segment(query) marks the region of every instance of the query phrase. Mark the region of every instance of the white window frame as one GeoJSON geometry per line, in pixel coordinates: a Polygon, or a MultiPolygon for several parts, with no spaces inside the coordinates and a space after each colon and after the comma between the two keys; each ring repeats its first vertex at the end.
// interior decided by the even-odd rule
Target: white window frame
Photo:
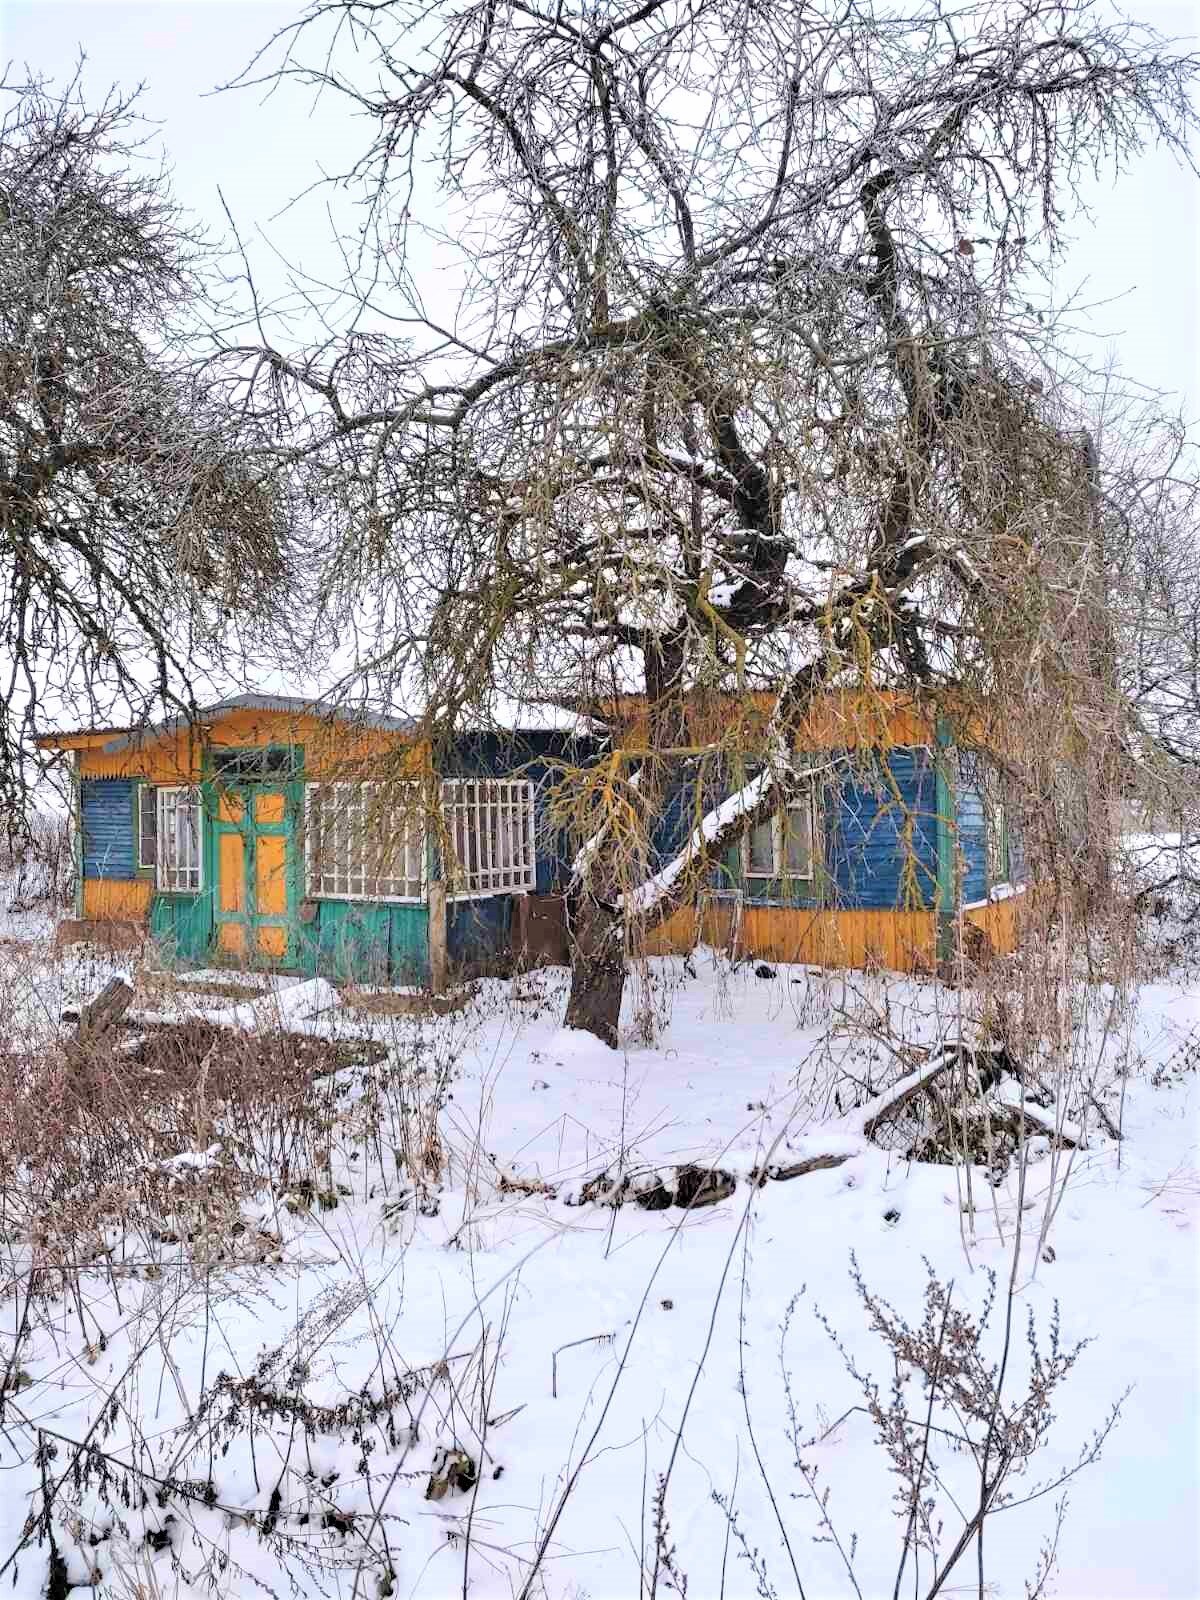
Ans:
{"type": "Polygon", "coordinates": [[[810,783],[801,793],[774,812],[770,819],[772,826],[772,867],[770,872],[751,870],[750,831],[743,835],[741,843],[741,861],[743,877],[757,883],[774,881],[813,882],[818,845],[817,822],[814,788],[810,783]],[[809,816],[809,855],[807,871],[800,871],[787,866],[784,816],[806,808],[809,816]]]}
{"type": "Polygon", "coordinates": [[[158,835],[158,789],[145,782],[139,782],[137,792],[137,867],[139,871],[154,871],[157,875],[158,865],[157,839],[158,835]],[[143,816],[149,806],[153,814],[155,823],[154,855],[149,861],[143,858],[142,849],[144,835],[143,816]]]}
{"type": "Polygon", "coordinates": [[[155,789],[157,838],[156,845],[156,886],[159,892],[177,894],[197,894],[204,890],[203,857],[204,853],[203,802],[199,789],[189,786],[159,787],[155,789]],[[183,864],[170,864],[167,859],[167,847],[174,834],[174,817],[184,805],[195,812],[194,857],[183,864]]]}
{"type": "Polygon", "coordinates": [[[537,866],[534,785],[528,778],[479,778],[444,780],[442,787],[442,805],[445,834],[451,853],[458,850],[464,832],[473,863],[450,859],[443,862],[448,900],[482,899],[504,894],[524,895],[536,888],[537,866]]]}
{"type": "Polygon", "coordinates": [[[988,889],[1008,882],[1010,865],[1007,835],[1007,815],[1002,791],[995,773],[990,771],[985,776],[982,792],[984,816],[985,851],[985,870],[988,889]]]}
{"type": "Polygon", "coordinates": [[[305,785],[305,895],[307,899],[396,904],[419,904],[425,902],[428,883],[427,834],[424,818],[420,811],[420,786],[410,782],[368,782],[310,782],[305,785]],[[356,813],[360,823],[364,805],[380,788],[408,789],[415,804],[410,814],[418,830],[415,840],[405,840],[405,871],[402,878],[391,877],[388,881],[405,883],[406,892],[394,893],[368,892],[366,866],[363,853],[366,837],[364,832],[348,835],[348,842],[357,843],[357,871],[348,859],[346,872],[322,871],[316,857],[316,830],[313,825],[313,808],[326,794],[332,794],[335,806],[342,808],[348,827],[353,827],[356,813]],[[411,850],[417,856],[418,874],[410,874],[411,850]],[[345,887],[337,885],[336,879],[345,879],[345,887]]]}

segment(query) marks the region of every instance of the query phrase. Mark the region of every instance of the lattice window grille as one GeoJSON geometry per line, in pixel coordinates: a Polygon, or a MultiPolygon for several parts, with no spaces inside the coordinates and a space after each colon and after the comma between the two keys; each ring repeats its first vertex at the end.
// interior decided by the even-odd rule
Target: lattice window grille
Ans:
{"type": "Polygon", "coordinates": [[[536,887],[534,785],[525,779],[447,780],[442,789],[443,814],[450,855],[445,864],[449,898],[455,899],[526,892],[536,887]]]}
{"type": "Polygon", "coordinates": [[[185,788],[159,788],[156,793],[157,815],[157,888],[163,892],[199,893],[203,886],[202,809],[201,798],[197,790],[185,788]]]}
{"type": "Polygon", "coordinates": [[[379,782],[345,783],[307,784],[305,840],[306,890],[310,898],[420,903],[425,897],[425,832],[420,785],[379,782]]]}

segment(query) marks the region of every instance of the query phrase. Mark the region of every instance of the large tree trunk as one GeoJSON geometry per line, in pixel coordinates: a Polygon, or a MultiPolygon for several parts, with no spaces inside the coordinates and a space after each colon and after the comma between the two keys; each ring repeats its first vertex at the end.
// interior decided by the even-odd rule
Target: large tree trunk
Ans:
{"type": "Polygon", "coordinates": [[[572,980],[564,1026],[589,1032],[611,1048],[617,1048],[619,1018],[626,975],[622,919],[620,914],[587,897],[571,920],[572,962],[572,980]]]}

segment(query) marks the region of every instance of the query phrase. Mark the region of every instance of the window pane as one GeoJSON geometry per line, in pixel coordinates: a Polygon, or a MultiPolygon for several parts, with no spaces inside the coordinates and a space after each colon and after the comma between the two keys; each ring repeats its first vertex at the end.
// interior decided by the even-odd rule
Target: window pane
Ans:
{"type": "Polygon", "coordinates": [[[785,833],[785,870],[790,876],[809,877],[812,870],[812,806],[809,798],[789,807],[786,814],[785,833]]]}
{"type": "Polygon", "coordinates": [[[533,787],[527,779],[459,780],[450,779],[443,784],[442,803],[452,859],[446,862],[446,874],[452,896],[483,895],[530,889],[536,884],[536,868],[533,832],[533,787]]]}
{"type": "Polygon", "coordinates": [[[986,835],[988,879],[991,885],[1002,881],[1006,875],[1006,867],[1004,845],[1005,823],[1003,802],[996,795],[989,793],[987,808],[986,835]]]}
{"type": "Polygon", "coordinates": [[[155,790],[143,784],[139,791],[139,866],[145,868],[154,868],[157,864],[157,799],[155,790]]]}
{"type": "Polygon", "coordinates": [[[201,797],[194,791],[178,789],[162,789],[157,791],[157,876],[159,888],[169,892],[197,892],[202,886],[201,797]]]}
{"type": "Polygon", "coordinates": [[[747,871],[749,875],[766,876],[773,876],[775,871],[774,850],[775,818],[771,817],[758,824],[749,834],[747,853],[747,871]]]}

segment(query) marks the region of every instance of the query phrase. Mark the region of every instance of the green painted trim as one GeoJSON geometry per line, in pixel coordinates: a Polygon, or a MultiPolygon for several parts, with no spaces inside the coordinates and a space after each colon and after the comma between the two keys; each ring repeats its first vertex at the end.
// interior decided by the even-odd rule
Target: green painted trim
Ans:
{"type": "MultiPolygon", "coordinates": [[[[1000,818],[999,864],[1002,875],[1000,882],[1011,883],[1011,870],[1008,810],[1001,790],[999,796],[1000,818]]],[[[993,885],[988,884],[989,894],[993,885]]]]}
{"type": "Polygon", "coordinates": [[[140,858],[141,832],[141,809],[144,794],[149,793],[155,797],[153,803],[157,806],[157,786],[151,780],[140,778],[135,781],[133,813],[133,857],[135,878],[141,881],[157,881],[156,866],[143,867],[140,858]]]}
{"type": "Polygon", "coordinates": [[[948,718],[940,717],[936,725],[935,775],[936,779],[936,840],[937,880],[935,894],[935,910],[937,918],[937,954],[940,959],[948,959],[953,955],[956,902],[958,898],[956,837],[957,833],[956,804],[950,773],[949,753],[953,747],[953,730],[948,718]]]}
{"type": "Polygon", "coordinates": [[[733,893],[749,904],[767,904],[802,909],[824,909],[830,904],[830,897],[814,879],[792,880],[781,878],[747,877],[743,875],[733,891],[718,888],[714,892],[719,895],[733,893]]]}

